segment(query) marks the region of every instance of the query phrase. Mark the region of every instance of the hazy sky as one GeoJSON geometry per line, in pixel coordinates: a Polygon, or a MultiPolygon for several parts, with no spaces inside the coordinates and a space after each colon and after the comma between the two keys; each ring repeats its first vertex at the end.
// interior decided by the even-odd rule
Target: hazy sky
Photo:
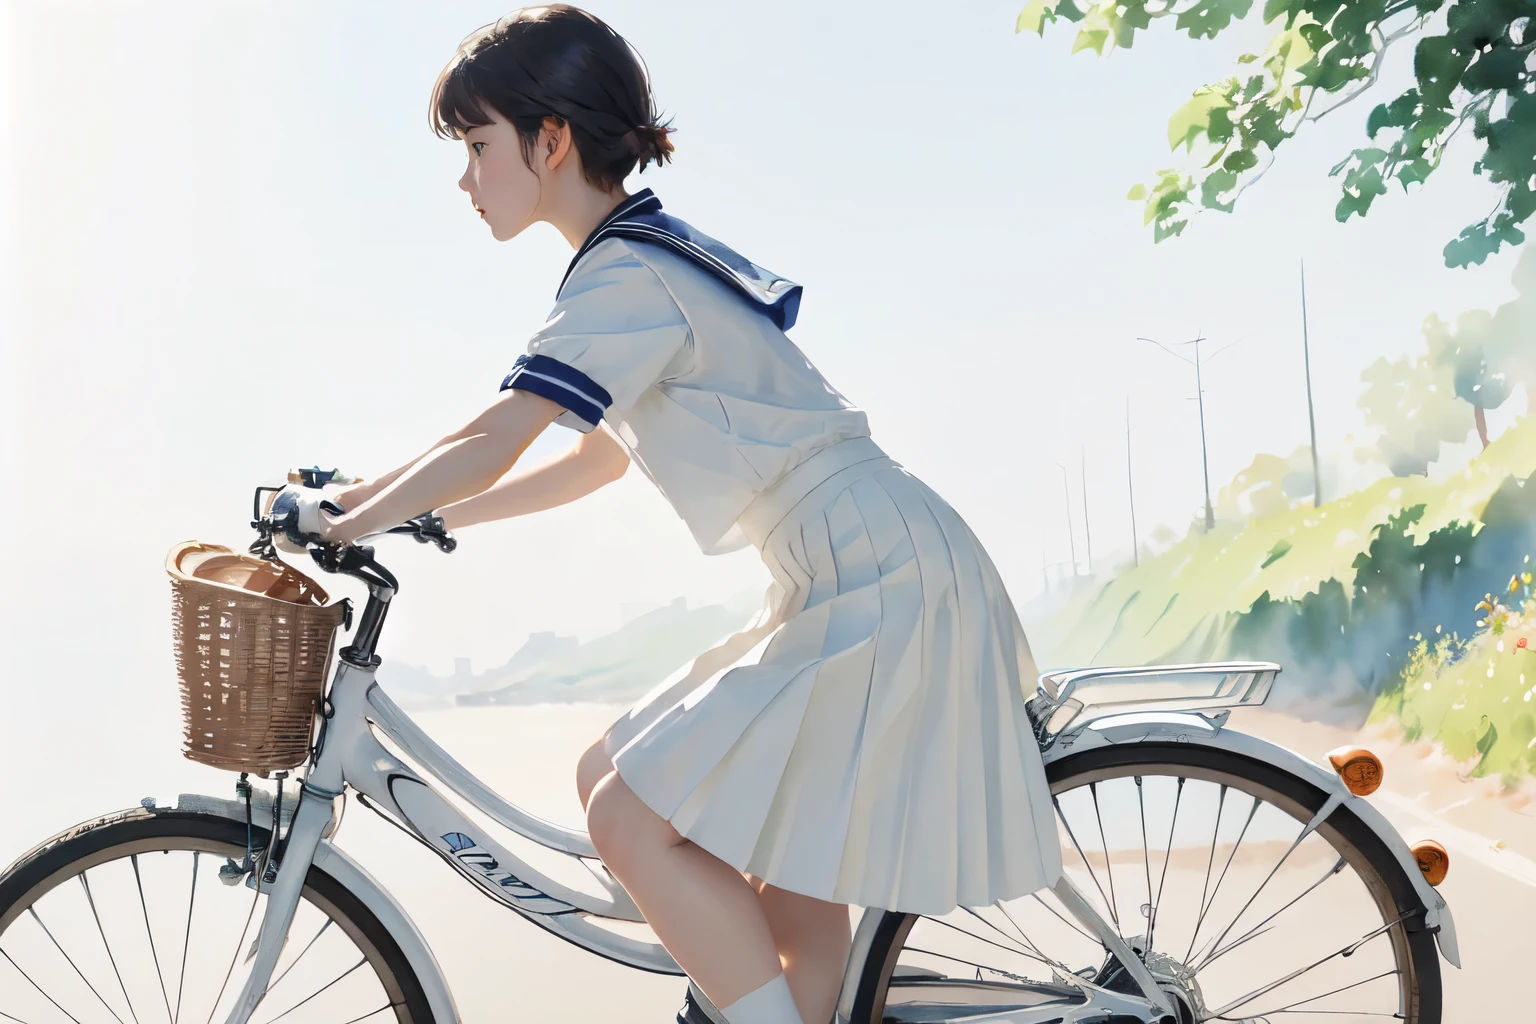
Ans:
{"type": "MultiPolygon", "coordinates": [[[[1465,173],[1474,149],[1460,144],[1421,195],[1388,195],[1366,222],[1334,223],[1337,184],[1325,172],[1361,140],[1367,102],[1311,127],[1232,216],[1203,215],[1180,240],[1154,246],[1126,189],[1170,164],[1165,122],[1195,86],[1230,73],[1237,42],[1198,43],[1157,30],[1109,60],[1070,54],[1070,32],[1014,36],[1015,2],[952,4],[621,2],[591,4],[647,58],[661,106],[675,118],[676,164],[630,182],[655,188],[669,210],[807,288],[795,340],[838,388],[868,411],[876,440],[958,507],[988,546],[1020,601],[1039,587],[1042,561],[1067,557],[1061,471],[1086,452],[1094,553],[1128,549],[1122,408],[1132,399],[1139,525],[1184,524],[1201,499],[1194,384],[1186,367],[1134,338],[1247,340],[1211,366],[1206,387],[1213,489],[1262,451],[1287,452],[1306,438],[1296,266],[1306,258],[1318,433],[1325,444],[1360,429],[1358,374],[1375,357],[1414,348],[1424,315],[1493,306],[1509,296],[1510,254],[1466,273],[1441,266],[1440,246],[1491,206],[1494,192],[1465,173]]],[[[87,768],[171,737],[176,715],[167,633],[164,551],[186,537],[244,546],[251,488],[311,462],[375,475],[416,454],[483,406],[548,310],[571,251],[547,225],[507,244],[494,243],[457,186],[464,150],[429,133],[425,105],[434,76],[466,33],[506,11],[502,4],[155,2],[12,4],[8,16],[3,434],[13,530],[5,555],[8,666],[0,684],[0,766],[69,740],[87,768]],[[90,710],[65,727],[60,706],[90,710]]],[[[385,655],[444,667],[458,654],[482,666],[504,660],[531,630],[596,633],[616,625],[622,604],[720,598],[766,581],[751,551],[710,560],[638,472],[570,508],[465,531],[452,558],[403,543],[383,556],[405,582],[384,642],[385,655]]],[[[1399,84],[1411,69],[1407,50],[1388,62],[1385,85],[1399,84]]],[[[546,456],[575,437],[555,428],[530,457],[546,456]]]]}

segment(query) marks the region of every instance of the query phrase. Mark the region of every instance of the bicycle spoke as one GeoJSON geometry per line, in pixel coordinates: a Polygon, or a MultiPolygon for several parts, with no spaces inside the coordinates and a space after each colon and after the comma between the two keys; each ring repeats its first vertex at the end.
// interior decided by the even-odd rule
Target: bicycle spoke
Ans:
{"type": "MultiPolygon", "coordinates": [[[[1290,856],[1311,833],[1310,829],[1304,828],[1243,906],[1213,942],[1211,948],[1215,949],[1236,925],[1241,917],[1259,896],[1290,856]]],[[[1201,962],[1208,962],[1215,954],[1211,954],[1201,962]]]]}
{"type": "MultiPolygon", "coordinates": [[[[1026,958],[1035,960],[1047,966],[1056,966],[1049,961],[1022,948],[1010,947],[965,930],[951,923],[935,918],[924,918],[934,923],[958,932],[978,941],[1026,958]]],[[[1014,941],[1011,937],[1004,935],[1010,942],[1014,941]]]]}
{"type": "MultiPolygon", "coordinates": [[[[995,904],[1003,915],[1016,930],[1028,946],[1044,957],[1045,955],[1038,945],[1028,938],[1024,930],[1002,904],[995,904]]],[[[1062,970],[1068,969],[1059,961],[1052,961],[1062,970]]]]}
{"type": "Polygon", "coordinates": [[[1254,937],[1258,930],[1305,897],[1329,879],[1338,875],[1347,863],[1342,857],[1320,878],[1299,895],[1287,903],[1230,944],[1214,952],[1190,969],[1197,971],[1212,963],[1219,957],[1247,941],[1250,937],[1254,937]]]}
{"type": "Polygon", "coordinates": [[[358,962],[311,994],[278,1015],[269,1019],[265,1024],[271,1024],[285,1016],[316,997],[340,981],[368,961],[365,955],[358,962]]]}
{"type": "Polygon", "coordinates": [[[1150,873],[1150,860],[1146,828],[1146,820],[1143,778],[1139,775],[1133,777],[1137,792],[1144,854],[1144,864],[1148,901],[1147,925],[1148,929],[1148,951],[1151,947],[1153,896],[1150,873]]]}
{"type": "Polygon", "coordinates": [[[138,1024],[135,1010],[127,993],[121,974],[106,938],[90,889],[87,876],[88,872],[82,871],[79,878],[84,889],[95,922],[122,992],[134,1022],[138,1024]]]}
{"type": "Polygon", "coordinates": [[[193,850],[192,871],[186,929],[184,939],[181,968],[178,981],[178,998],[175,1011],[172,1017],[172,1024],[179,1024],[179,1014],[184,986],[186,959],[190,941],[190,935],[195,897],[199,851],[193,850]]]}
{"type": "Polygon", "coordinates": [[[72,958],[62,947],[56,938],[37,913],[34,907],[28,907],[28,912],[80,978],[119,1024],[123,1024],[121,1019],[110,1006],[91,982],[86,978],[72,958]]]}
{"type": "Polygon", "coordinates": [[[1060,806],[1059,802],[1053,795],[1053,802],[1059,818],[1066,829],[1070,840],[1081,859],[1102,899],[1109,906],[1109,899],[1099,882],[1096,874],[1092,868],[1080,844],[1075,837],[1075,833],[1060,806]]]}
{"type": "Polygon", "coordinates": [[[236,962],[244,945],[244,939],[248,931],[249,925],[253,917],[256,903],[261,894],[258,887],[257,892],[253,895],[245,922],[240,936],[235,945],[235,951],[225,977],[204,1024],[211,1024],[211,1020],[219,1005],[236,962]]]}
{"type": "Polygon", "coordinates": [[[78,1020],[42,989],[1,947],[0,956],[4,956],[7,961],[20,973],[25,980],[71,1021],[75,1024],[81,1024],[78,1020]]]}
{"type": "MultiPolygon", "coordinates": [[[[1019,928],[1019,943],[1032,955],[1044,963],[1064,969],[1064,965],[1050,959],[1032,942],[1028,938],[1023,931],[1019,928]]],[[[999,926],[983,917],[977,910],[967,907],[962,907],[965,911],[1011,942],[1017,941],[999,926]]],[[[1016,922],[1014,928],[1018,928],[1016,922]]]]}
{"type": "Polygon", "coordinates": [[[1254,797],[1252,807],[1236,840],[1222,871],[1210,892],[1209,901],[1203,908],[1197,919],[1195,931],[1192,940],[1198,936],[1199,929],[1206,915],[1214,905],[1221,886],[1235,858],[1237,852],[1262,802],[1258,797],[1254,797]]]}
{"type": "Polygon", "coordinates": [[[386,1004],[378,1009],[343,1023],[346,1024],[356,1024],[359,1022],[383,1012],[394,1008],[397,1004],[391,1002],[386,1004]]]}
{"type": "Polygon", "coordinates": [[[915,947],[907,947],[908,952],[932,956],[973,967],[979,971],[986,970],[1018,982],[1028,984],[1033,983],[1032,979],[950,955],[915,947]]]}
{"type": "Polygon", "coordinates": [[[268,985],[268,992],[276,988],[278,984],[297,964],[334,921],[328,916],[326,921],[290,964],[268,985]]]}
{"type": "Polygon", "coordinates": [[[1109,908],[1111,917],[1117,933],[1123,932],[1118,918],[1117,901],[1113,879],[1112,860],[1102,823],[1097,793],[1097,782],[1089,784],[1090,793],[1092,797],[1096,819],[1101,838],[1101,844],[1105,854],[1106,864],[1106,871],[1110,892],[1110,901],[1109,908]]]}
{"type": "Polygon", "coordinates": [[[1171,858],[1171,850],[1184,786],[1186,781],[1182,776],[1177,779],[1176,796],[1169,831],[1163,867],[1158,886],[1157,895],[1152,904],[1147,943],[1149,950],[1153,948],[1156,920],[1171,858]]]}
{"type": "MultiPolygon", "coordinates": [[[[1267,1011],[1267,1014],[1288,1012],[1339,1013],[1355,1013],[1355,1011],[1319,1010],[1294,1010],[1294,1007],[1301,1006],[1347,990],[1359,987],[1382,978],[1397,975],[1399,971],[1393,970],[1383,972],[1372,977],[1340,987],[1322,994],[1297,1001],[1280,1008],[1267,1011]]],[[[1257,1016],[1266,1016],[1261,1014],[1257,1016]]]]}
{"type": "Polygon", "coordinates": [[[0,1019],[15,1022],[15,1024],[27,1024],[27,1022],[23,1021],[19,1018],[14,1017],[0,1010],[0,1019]]]}
{"type": "Polygon", "coordinates": [[[137,854],[132,854],[131,860],[140,899],[146,927],[146,932],[149,938],[154,962],[166,1009],[169,1019],[171,1013],[169,1002],[162,971],[159,963],[157,951],[147,913],[147,905],[144,895],[137,854]]]}
{"type": "Polygon", "coordinates": [[[1225,1005],[1212,1013],[1206,1019],[1222,1018],[1230,1011],[1244,1005],[1294,979],[1337,957],[1350,955],[1370,940],[1384,934],[1401,921],[1400,917],[1372,931],[1357,940],[1281,978],[1267,984],[1225,1005]]]}
{"type": "Polygon", "coordinates": [[[1071,929],[1102,948],[1104,948],[1101,940],[1091,935],[1081,927],[1070,920],[1048,904],[1037,894],[1031,894],[1032,898],[1071,929]]]}
{"type": "Polygon", "coordinates": [[[1210,881],[1210,876],[1214,861],[1214,855],[1228,787],[1223,782],[1219,789],[1217,809],[1213,829],[1207,869],[1200,899],[1200,909],[1187,951],[1183,959],[1188,963],[1198,936],[1200,925],[1203,920],[1206,894],[1210,881]]]}

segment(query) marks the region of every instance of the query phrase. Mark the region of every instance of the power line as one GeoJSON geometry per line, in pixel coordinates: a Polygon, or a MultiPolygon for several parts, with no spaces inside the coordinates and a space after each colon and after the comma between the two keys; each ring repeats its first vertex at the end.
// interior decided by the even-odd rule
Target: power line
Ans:
{"type": "MultiPolygon", "coordinates": [[[[1214,529],[1215,521],[1210,489],[1208,451],[1203,404],[1203,371],[1200,344],[1209,340],[1197,331],[1197,338],[1180,344],[1194,347],[1194,360],[1187,358],[1166,345],[1154,339],[1142,337],[1136,339],[1153,344],[1166,353],[1194,366],[1196,373],[1197,393],[1194,399],[1198,402],[1205,503],[1205,528],[1208,533],[1214,529]]],[[[1247,335],[1226,345],[1203,361],[1208,362],[1251,336],[1247,335]]]]}

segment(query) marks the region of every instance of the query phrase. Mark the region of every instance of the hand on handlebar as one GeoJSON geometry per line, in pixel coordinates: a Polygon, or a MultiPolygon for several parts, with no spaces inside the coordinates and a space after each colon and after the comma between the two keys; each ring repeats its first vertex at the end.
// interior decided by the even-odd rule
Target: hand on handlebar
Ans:
{"type": "MultiPolygon", "coordinates": [[[[319,560],[334,560],[344,548],[356,546],[362,537],[345,544],[332,537],[333,516],[343,515],[345,510],[338,498],[352,486],[333,472],[297,471],[300,479],[281,488],[257,488],[257,521],[252,524],[277,548],[285,552],[301,554],[308,552],[319,560]],[[260,496],[265,492],[268,498],[263,502],[260,496]]],[[[435,543],[444,553],[453,552],[457,542],[447,530],[441,516],[428,511],[379,534],[410,534],[420,543],[435,543]]],[[[297,474],[289,473],[290,481],[297,474]]]]}
{"type": "Polygon", "coordinates": [[[327,488],[289,484],[274,494],[266,510],[272,524],[272,537],[274,545],[285,552],[303,554],[311,545],[333,543],[329,537],[331,516],[343,514],[344,509],[332,500],[327,488]]]}

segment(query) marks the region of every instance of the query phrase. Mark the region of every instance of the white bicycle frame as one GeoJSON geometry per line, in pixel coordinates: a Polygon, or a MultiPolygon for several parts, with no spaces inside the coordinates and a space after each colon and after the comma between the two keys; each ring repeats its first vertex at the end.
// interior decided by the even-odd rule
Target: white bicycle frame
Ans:
{"type": "MultiPolygon", "coordinates": [[[[250,974],[226,1024],[245,1024],[265,994],[312,864],[336,878],[368,906],[390,932],[417,975],[437,1023],[459,1021],[453,998],[427,943],[398,903],[329,838],[334,801],[348,785],[431,848],[474,885],[532,923],[594,953],[639,969],[678,976],[684,973],[661,945],[621,936],[592,919],[639,922],[644,919],[623,888],[603,866],[587,835],[530,815],[499,796],[456,761],[394,704],[375,680],[375,670],[342,660],[328,693],[330,710],[313,767],[302,780],[273,883],[261,883],[269,894],[250,974]],[[388,751],[374,734],[376,728],[433,778],[502,826],[546,848],[566,854],[590,874],[598,893],[578,891],[544,874],[512,854],[464,816],[423,777],[388,751]]],[[[1424,907],[1426,927],[1436,931],[1443,956],[1457,964],[1454,927],[1446,904],[1420,874],[1403,840],[1368,802],[1350,794],[1333,772],[1272,744],[1222,728],[1227,714],[1199,713],[1262,702],[1278,667],[1268,663],[1226,663],[1149,669],[1100,669],[1045,676],[1039,690],[1049,712],[1039,727],[1046,760],[1103,744],[1175,740],[1227,750],[1274,764],[1312,782],[1329,796],[1305,831],[1309,832],[1345,803],[1379,835],[1413,880],[1424,907]],[[1212,694],[1087,705],[1072,696],[1085,682],[1132,682],[1156,677],[1217,681],[1212,694]]],[[[1172,1010],[1140,958],[1064,876],[1054,890],[1068,910],[1116,956],[1142,989],[1140,997],[1105,991],[1075,977],[1057,980],[1081,992],[1084,1002],[1009,1011],[1010,1024],[1076,1019],[1109,1008],[1149,1019],[1172,1010]]],[[[838,1022],[849,1021],[854,992],[884,910],[866,910],[855,934],[837,1013],[838,1022]]],[[[243,820],[244,804],[202,796],[183,796],[179,805],[243,820]]]]}

